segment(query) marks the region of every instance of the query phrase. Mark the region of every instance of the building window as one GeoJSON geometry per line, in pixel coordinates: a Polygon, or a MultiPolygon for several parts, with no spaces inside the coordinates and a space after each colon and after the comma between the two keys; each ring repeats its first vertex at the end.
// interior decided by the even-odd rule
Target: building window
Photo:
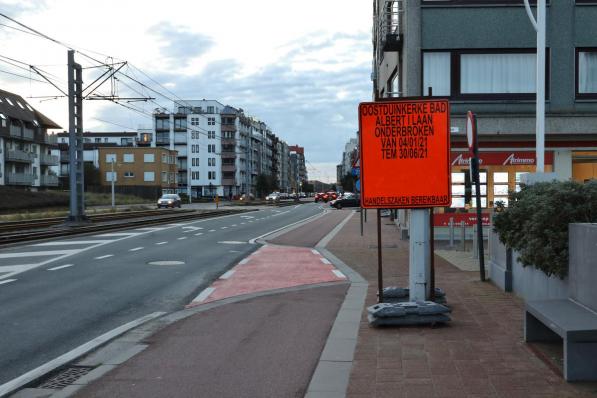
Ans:
{"type": "Polygon", "coordinates": [[[451,91],[451,84],[450,80],[451,72],[450,64],[451,56],[450,52],[425,52],[423,55],[423,95],[427,96],[431,87],[433,96],[449,96],[451,91]]]}
{"type": "Polygon", "coordinates": [[[207,113],[214,113],[214,107],[212,106],[208,106],[207,109],[207,113]]]}
{"type": "Polygon", "coordinates": [[[101,143],[101,138],[95,138],[95,143],[101,143]]]}
{"type": "Polygon", "coordinates": [[[164,171],[165,172],[160,173],[162,174],[162,182],[167,182],[168,180],[168,173],[164,171]]]}
{"type": "Polygon", "coordinates": [[[118,162],[117,161],[116,154],[106,154],[106,163],[118,162]]]}
{"type": "Polygon", "coordinates": [[[208,158],[208,166],[216,166],[216,159],[214,158],[208,158]]]}
{"type": "Polygon", "coordinates": [[[153,172],[144,172],[144,181],[148,182],[152,182],[155,181],[155,173],[153,172]]]}
{"type": "MultiPolygon", "coordinates": [[[[215,125],[215,117],[208,117],[208,125],[215,125]]],[[[214,113],[212,112],[207,112],[210,113],[214,113]]]]}
{"type": "Polygon", "coordinates": [[[133,178],[134,176],[134,172],[130,171],[126,171],[125,173],[124,171],[124,177],[127,178],[133,178]]]}
{"type": "Polygon", "coordinates": [[[117,172],[106,172],[106,181],[109,182],[113,181],[117,181],[117,172]]]}
{"type": "Polygon", "coordinates": [[[169,160],[167,155],[164,152],[162,155],[162,163],[166,163],[167,164],[169,160]]]}
{"type": "Polygon", "coordinates": [[[161,119],[156,119],[156,129],[170,130],[169,129],[170,127],[169,120],[168,118],[159,118],[161,119]]]}
{"type": "Polygon", "coordinates": [[[576,72],[577,88],[576,93],[578,97],[597,97],[597,49],[577,49],[577,57],[576,64],[577,68],[576,72]]]}
{"type": "Polygon", "coordinates": [[[109,142],[109,138],[107,137],[104,138],[104,143],[108,143],[109,142]]]}
{"type": "Polygon", "coordinates": [[[536,87],[536,54],[532,53],[524,54],[461,54],[460,61],[460,79],[461,85],[460,90],[461,94],[490,94],[535,93],[536,87]]]}
{"type": "Polygon", "coordinates": [[[147,163],[151,163],[155,162],[155,155],[152,153],[145,153],[144,156],[144,162],[147,163]]]}
{"type": "Polygon", "coordinates": [[[134,163],[134,154],[130,153],[125,153],[123,156],[123,161],[126,163],[134,163]]]}
{"type": "Polygon", "coordinates": [[[216,178],[216,172],[214,171],[208,171],[208,180],[215,180],[216,178]]]}
{"type": "Polygon", "coordinates": [[[215,131],[208,131],[208,139],[213,139],[217,138],[215,136],[215,131]]]}
{"type": "Polygon", "coordinates": [[[209,153],[213,153],[217,152],[215,150],[215,144],[209,144],[208,147],[208,151],[209,153]]]}
{"type": "Polygon", "coordinates": [[[186,130],[187,128],[187,119],[185,118],[177,118],[175,119],[174,120],[174,128],[177,129],[182,129],[186,130]]]}
{"type": "Polygon", "coordinates": [[[191,125],[194,126],[198,126],[199,124],[199,118],[193,118],[192,116],[191,121],[191,125]]]}

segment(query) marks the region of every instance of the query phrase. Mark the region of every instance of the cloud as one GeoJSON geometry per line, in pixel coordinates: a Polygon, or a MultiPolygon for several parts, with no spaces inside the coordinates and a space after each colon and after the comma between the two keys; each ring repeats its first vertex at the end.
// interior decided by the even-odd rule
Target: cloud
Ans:
{"type": "Polygon", "coordinates": [[[211,37],[191,31],[187,28],[183,26],[177,26],[167,22],[162,22],[151,27],[147,32],[156,37],[160,44],[159,49],[162,56],[166,61],[173,65],[187,66],[192,60],[206,53],[215,44],[211,37]]]}
{"type": "MultiPolygon", "coordinates": [[[[265,65],[251,74],[238,74],[244,65],[236,59],[222,59],[209,63],[205,68],[193,75],[188,75],[167,71],[151,75],[156,81],[169,83],[168,89],[184,99],[215,99],[225,104],[244,109],[247,114],[252,115],[267,123],[275,134],[290,144],[296,144],[306,147],[306,159],[312,163],[326,163],[331,173],[331,164],[339,163],[345,142],[354,135],[358,128],[357,109],[359,102],[371,100],[370,53],[354,58],[355,52],[363,52],[370,44],[370,36],[357,34],[308,35],[303,42],[307,44],[301,48],[299,39],[288,44],[286,54],[278,62],[265,65]],[[322,62],[314,68],[297,69],[294,64],[306,57],[317,58],[317,52],[334,50],[337,58],[344,59],[353,56],[352,62],[339,62],[334,68],[319,68],[328,58],[322,58],[322,62]],[[342,45],[338,46],[338,40],[342,40],[342,45]]],[[[110,120],[110,116],[105,112],[128,112],[111,106],[100,113],[99,118],[110,120]]],[[[167,99],[159,98],[158,102],[169,109],[173,106],[167,99]]]]}
{"type": "MultiPolygon", "coordinates": [[[[17,0],[13,1],[1,0],[0,3],[0,8],[1,12],[9,17],[13,18],[17,18],[22,14],[26,12],[36,12],[43,11],[47,6],[47,2],[44,0],[17,0]]],[[[7,21],[5,20],[3,23],[7,21]]]]}

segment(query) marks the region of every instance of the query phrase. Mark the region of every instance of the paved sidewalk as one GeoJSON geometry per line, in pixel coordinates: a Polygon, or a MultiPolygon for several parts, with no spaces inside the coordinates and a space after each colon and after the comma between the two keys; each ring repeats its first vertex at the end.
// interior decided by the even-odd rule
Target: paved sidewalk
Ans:
{"type": "MultiPolygon", "coordinates": [[[[369,327],[364,310],[347,395],[352,398],[390,397],[394,398],[407,397],[505,397],[597,397],[597,383],[567,383],[537,356],[523,340],[523,302],[511,294],[503,292],[490,283],[480,283],[478,272],[461,271],[440,257],[435,255],[436,273],[436,285],[446,290],[448,303],[453,307],[450,325],[435,328],[427,327],[375,328],[369,327]]],[[[376,223],[373,216],[365,226],[364,237],[360,236],[359,217],[354,217],[328,245],[327,249],[364,277],[370,283],[366,303],[370,305],[376,303],[377,281],[376,223]]],[[[399,240],[399,231],[386,219],[382,219],[382,244],[389,246],[383,250],[384,275],[385,286],[408,286],[408,242],[399,240]]]]}

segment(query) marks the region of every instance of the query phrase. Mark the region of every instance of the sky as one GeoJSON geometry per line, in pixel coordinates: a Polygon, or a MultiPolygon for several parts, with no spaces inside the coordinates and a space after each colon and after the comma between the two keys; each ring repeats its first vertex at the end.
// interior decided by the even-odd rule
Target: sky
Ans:
{"type": "MultiPolygon", "coordinates": [[[[76,59],[84,68],[99,64],[85,56],[106,63],[128,61],[122,72],[173,99],[214,99],[237,108],[267,123],[274,133],[290,145],[298,144],[305,148],[309,178],[330,182],[336,179],[336,164],[340,163],[344,145],[358,130],[357,106],[359,102],[371,100],[372,87],[370,79],[372,54],[371,33],[372,10],[370,1],[362,0],[303,0],[293,3],[276,0],[113,1],[67,0],[54,1],[0,0],[0,12],[32,28],[77,50],[76,59]]],[[[8,57],[26,64],[0,58],[0,88],[21,95],[40,111],[66,129],[68,125],[66,98],[28,98],[62,94],[27,67],[33,64],[44,72],[65,91],[67,48],[34,35],[15,30],[23,28],[0,16],[0,57],[8,57]]],[[[154,101],[128,103],[137,112],[107,101],[85,101],[83,114],[85,131],[118,131],[151,128],[151,113],[158,107],[172,108],[172,102],[125,78],[120,78],[114,84],[114,93],[122,97],[156,97],[154,101]]],[[[100,68],[84,69],[84,87],[99,75],[100,68]]],[[[109,81],[97,91],[105,95],[113,91],[109,81]]]]}

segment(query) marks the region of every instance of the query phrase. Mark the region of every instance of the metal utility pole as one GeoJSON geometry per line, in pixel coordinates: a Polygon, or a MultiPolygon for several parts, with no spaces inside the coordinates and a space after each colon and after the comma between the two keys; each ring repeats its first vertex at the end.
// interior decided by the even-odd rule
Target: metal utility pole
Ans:
{"type": "Polygon", "coordinates": [[[525,8],[529,18],[537,34],[537,59],[536,82],[536,155],[537,161],[536,172],[540,173],[544,172],[545,133],[545,69],[546,47],[546,0],[537,0],[537,19],[533,16],[528,0],[524,0],[525,8]]]}
{"type": "Polygon", "coordinates": [[[83,132],[83,118],[82,113],[83,109],[82,82],[82,70],[81,65],[76,63],[74,59],[74,50],[68,50],[68,92],[69,126],[69,175],[70,197],[70,209],[68,221],[73,222],[83,222],[87,220],[85,215],[84,192],[84,183],[83,132]]]}

